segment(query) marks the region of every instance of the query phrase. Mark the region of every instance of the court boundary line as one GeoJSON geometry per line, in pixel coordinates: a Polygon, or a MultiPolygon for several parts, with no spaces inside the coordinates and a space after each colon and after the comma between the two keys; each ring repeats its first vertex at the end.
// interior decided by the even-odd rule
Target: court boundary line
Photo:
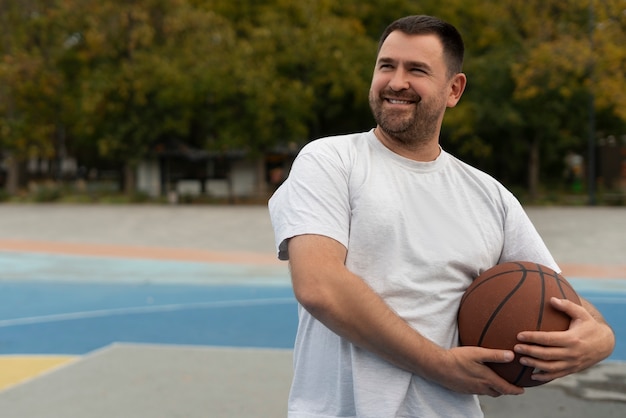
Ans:
{"type": "MultiPolygon", "coordinates": [[[[254,265],[285,266],[285,262],[278,260],[274,253],[224,251],[217,251],[205,249],[138,246],[110,244],[84,243],[18,239],[0,239],[0,251],[26,253],[59,254],[81,256],[91,256],[133,259],[184,261],[207,263],[245,264],[254,265]]],[[[579,277],[613,279],[626,278],[626,265],[611,264],[559,263],[565,277],[579,277]]]]}
{"type": "Polygon", "coordinates": [[[228,263],[262,265],[285,265],[274,254],[266,253],[223,251],[216,251],[205,249],[153,247],[105,244],[58,242],[54,241],[25,240],[13,239],[0,239],[0,251],[30,253],[58,254],[122,258],[139,259],[150,259],[180,261],[190,261],[208,263],[228,263]]]}

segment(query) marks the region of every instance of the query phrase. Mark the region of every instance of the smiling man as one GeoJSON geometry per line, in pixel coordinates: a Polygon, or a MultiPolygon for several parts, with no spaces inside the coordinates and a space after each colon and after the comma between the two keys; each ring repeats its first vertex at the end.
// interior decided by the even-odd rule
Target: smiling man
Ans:
{"type": "MultiPolygon", "coordinates": [[[[382,35],[368,99],[378,126],[369,132],[318,139],[307,145],[296,158],[288,178],[269,201],[279,258],[289,261],[294,291],[299,303],[299,326],[294,351],[294,376],[289,401],[289,418],[339,417],[482,417],[477,395],[522,394],[525,389],[512,385],[495,374],[484,362],[510,362],[514,351],[458,346],[456,315],[462,294],[478,274],[501,262],[523,260],[536,262],[560,270],[516,198],[496,180],[445,152],[438,143],[444,112],[458,103],[466,86],[466,77],[461,71],[464,49],[460,33],[450,24],[429,16],[409,16],[392,23],[382,35]]],[[[588,368],[612,353],[615,335],[595,308],[585,301],[582,306],[555,300],[554,306],[572,318],[570,329],[560,333],[522,332],[515,350],[525,364],[538,370],[535,379],[546,381],[588,368]]]]}
{"type": "Polygon", "coordinates": [[[461,73],[461,62],[451,59],[448,65],[439,37],[435,35],[412,36],[400,31],[394,31],[389,34],[380,47],[371,87],[369,99],[371,109],[378,124],[375,133],[388,148],[403,155],[407,151],[411,151],[407,157],[423,161],[433,160],[439,153],[438,138],[446,107],[454,107],[459,100],[464,90],[466,82],[465,75],[461,73]]]}

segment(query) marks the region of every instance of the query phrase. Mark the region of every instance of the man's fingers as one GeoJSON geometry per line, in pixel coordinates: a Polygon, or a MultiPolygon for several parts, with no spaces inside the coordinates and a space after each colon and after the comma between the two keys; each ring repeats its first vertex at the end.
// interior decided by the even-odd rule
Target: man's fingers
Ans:
{"type": "Polygon", "coordinates": [[[560,299],[553,296],[550,300],[552,307],[565,313],[569,316],[574,319],[587,319],[590,315],[582,306],[567,299],[560,299]]]}
{"type": "Polygon", "coordinates": [[[512,361],[515,357],[514,352],[509,350],[497,350],[493,349],[488,352],[485,357],[483,361],[493,363],[508,363],[512,361]]]}

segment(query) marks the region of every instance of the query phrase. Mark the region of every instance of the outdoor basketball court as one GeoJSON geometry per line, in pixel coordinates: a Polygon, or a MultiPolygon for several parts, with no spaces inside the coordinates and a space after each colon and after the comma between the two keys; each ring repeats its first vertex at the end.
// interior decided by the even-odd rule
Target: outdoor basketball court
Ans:
{"type": "MultiPolygon", "coordinates": [[[[249,216],[266,216],[263,210],[224,212],[211,222],[215,242],[207,242],[202,229],[188,230],[183,238],[180,231],[172,232],[169,248],[135,218],[123,227],[135,237],[143,230],[147,243],[127,240],[123,242],[105,225],[95,226],[91,234],[109,237],[98,242],[81,229],[54,241],[41,228],[54,228],[61,220],[79,225],[83,216],[99,215],[66,207],[67,219],[60,209],[28,209],[22,212],[0,207],[0,215],[14,216],[14,222],[0,227],[9,234],[0,236],[0,416],[20,418],[39,417],[253,417],[285,416],[291,368],[291,352],[297,324],[297,307],[290,286],[286,264],[275,262],[267,223],[262,237],[250,226],[248,240],[263,240],[264,252],[252,247],[238,251],[231,249],[236,223],[225,228],[224,219],[241,216],[241,223],[250,222],[249,216]],[[34,224],[36,211],[40,216],[38,226],[34,224]],[[221,244],[225,252],[211,248],[221,244]]],[[[587,407],[598,416],[622,416],[626,400],[626,327],[623,320],[626,310],[626,275],[618,277],[569,277],[576,290],[599,308],[618,334],[618,346],[610,360],[582,380],[564,379],[511,400],[542,406],[548,417],[581,416],[587,407]]],[[[499,416],[503,401],[486,399],[485,416],[499,416]]],[[[173,221],[158,224],[159,229],[177,229],[173,221]]],[[[619,264],[609,271],[625,272],[619,264]]],[[[145,209],[148,219],[154,209],[145,209]]],[[[194,210],[193,216],[207,216],[194,210]]]]}

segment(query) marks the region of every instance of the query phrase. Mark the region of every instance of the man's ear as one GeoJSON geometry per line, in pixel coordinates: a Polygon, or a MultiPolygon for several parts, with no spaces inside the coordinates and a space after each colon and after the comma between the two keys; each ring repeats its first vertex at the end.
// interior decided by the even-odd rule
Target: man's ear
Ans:
{"type": "Polygon", "coordinates": [[[447,107],[454,107],[459,101],[465,89],[467,81],[466,75],[463,73],[456,73],[450,82],[450,92],[447,103],[447,107]]]}

